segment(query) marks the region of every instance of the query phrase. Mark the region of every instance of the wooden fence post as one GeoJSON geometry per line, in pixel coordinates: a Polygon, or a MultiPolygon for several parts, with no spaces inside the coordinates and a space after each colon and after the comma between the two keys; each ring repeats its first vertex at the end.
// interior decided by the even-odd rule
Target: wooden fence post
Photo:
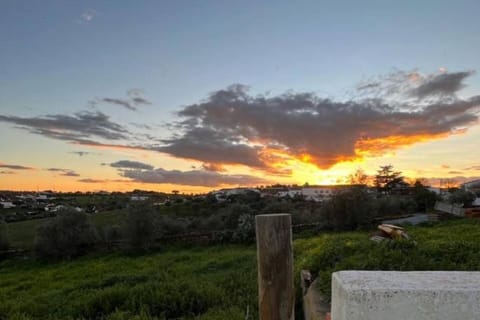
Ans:
{"type": "Polygon", "coordinates": [[[295,297],[294,286],[291,214],[268,214],[268,215],[256,215],[256,231],[258,274],[259,300],[259,306],[260,320],[294,320],[294,301],[295,297]]]}

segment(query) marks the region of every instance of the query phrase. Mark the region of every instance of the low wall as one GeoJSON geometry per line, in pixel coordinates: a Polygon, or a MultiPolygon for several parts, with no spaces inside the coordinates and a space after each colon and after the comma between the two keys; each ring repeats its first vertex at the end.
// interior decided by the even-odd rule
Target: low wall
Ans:
{"type": "Polygon", "coordinates": [[[332,320],[371,320],[375,319],[382,320],[453,320],[480,319],[480,272],[448,272],[444,271],[432,272],[428,271],[424,272],[354,271],[343,271],[332,274],[332,320]]]}
{"type": "Polygon", "coordinates": [[[439,211],[449,213],[458,216],[464,216],[464,208],[460,206],[457,205],[444,202],[437,201],[435,204],[435,205],[434,209],[439,211]]]}

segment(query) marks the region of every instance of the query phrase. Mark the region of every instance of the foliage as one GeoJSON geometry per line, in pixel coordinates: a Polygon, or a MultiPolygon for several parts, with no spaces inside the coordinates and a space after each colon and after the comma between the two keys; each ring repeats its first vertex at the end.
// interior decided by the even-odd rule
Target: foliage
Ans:
{"type": "Polygon", "coordinates": [[[85,253],[91,247],[97,242],[97,234],[95,228],[88,219],[86,214],[72,209],[66,209],[61,212],[53,219],[48,221],[38,228],[35,240],[35,252],[38,258],[54,259],[63,258],[70,259],[85,253]]]}
{"type": "Polygon", "coordinates": [[[394,171],[394,170],[392,165],[386,165],[384,166],[380,166],[380,168],[375,176],[374,183],[378,191],[384,193],[388,194],[394,188],[396,184],[400,183],[404,183],[403,178],[400,171],[394,171]]]}
{"type": "Polygon", "coordinates": [[[256,259],[254,247],[226,246],[219,247],[182,249],[176,247],[166,248],[164,252],[133,257],[115,254],[98,257],[86,257],[65,263],[41,263],[33,261],[10,260],[0,263],[2,274],[0,278],[0,319],[48,319],[52,320],[69,319],[108,319],[112,320],[149,319],[222,319],[240,320],[246,319],[246,310],[249,309],[250,319],[258,319],[257,302],[256,259]]]}
{"type": "Polygon", "coordinates": [[[413,213],[417,211],[417,204],[413,198],[409,196],[400,196],[391,195],[387,196],[382,196],[376,199],[377,206],[378,210],[378,216],[389,216],[399,214],[406,214],[413,213]]]}
{"type": "Polygon", "coordinates": [[[408,227],[408,232],[415,242],[408,241],[377,243],[370,240],[368,234],[361,232],[353,232],[337,234],[325,234],[317,238],[296,240],[295,252],[301,252],[297,258],[297,268],[310,270],[320,278],[320,288],[328,297],[330,296],[331,274],[336,271],[345,270],[397,270],[401,271],[420,270],[451,270],[476,271],[480,265],[480,243],[478,239],[480,235],[480,222],[476,220],[461,220],[439,223],[431,227],[408,227]]]}
{"type": "Polygon", "coordinates": [[[149,249],[153,243],[157,234],[157,226],[154,214],[153,207],[146,202],[138,202],[140,203],[131,204],[128,211],[125,223],[125,228],[124,228],[126,237],[132,249],[144,251],[149,249]]]}
{"type": "Polygon", "coordinates": [[[368,180],[368,177],[363,170],[359,168],[353,173],[348,176],[348,183],[352,185],[359,184],[367,184],[368,180]]]}
{"type": "Polygon", "coordinates": [[[239,217],[238,222],[237,230],[235,232],[233,236],[233,240],[237,242],[247,243],[248,242],[252,242],[255,238],[255,218],[252,214],[244,213],[239,217]]]}
{"type": "Polygon", "coordinates": [[[427,189],[421,182],[422,181],[417,180],[414,184],[413,191],[413,196],[415,201],[417,205],[417,211],[425,212],[433,208],[437,200],[439,200],[439,196],[434,192],[427,189]]]}
{"type": "Polygon", "coordinates": [[[358,187],[346,191],[342,191],[334,195],[331,200],[327,201],[322,208],[322,217],[326,220],[327,226],[329,226],[336,230],[356,230],[354,229],[369,227],[373,218],[377,215],[377,210],[374,197],[370,194],[366,188],[358,187]]]}
{"type": "Polygon", "coordinates": [[[123,238],[123,234],[122,229],[119,225],[115,224],[111,225],[101,226],[97,229],[100,237],[102,241],[108,245],[123,238]]]}
{"type": "Polygon", "coordinates": [[[0,221],[0,251],[8,249],[10,245],[8,235],[8,231],[6,222],[0,221]]]}
{"type": "Polygon", "coordinates": [[[458,189],[449,195],[449,202],[451,203],[464,204],[468,206],[469,205],[475,200],[476,196],[474,193],[462,189],[458,189]]]}

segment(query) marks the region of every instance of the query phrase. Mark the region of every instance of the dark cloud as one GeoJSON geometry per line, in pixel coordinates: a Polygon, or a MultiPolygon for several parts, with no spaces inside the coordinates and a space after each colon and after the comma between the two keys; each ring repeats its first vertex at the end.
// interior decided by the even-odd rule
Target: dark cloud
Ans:
{"type": "Polygon", "coordinates": [[[449,171],[448,174],[451,174],[460,175],[464,173],[461,171],[449,171]]]}
{"type": "Polygon", "coordinates": [[[76,180],[83,183],[104,183],[108,182],[107,180],[97,179],[87,178],[82,179],[76,180]]]}
{"type": "Polygon", "coordinates": [[[480,165],[475,165],[473,166],[469,166],[471,167],[464,168],[464,170],[480,170],[480,165]]]}
{"type": "Polygon", "coordinates": [[[410,94],[414,97],[421,98],[432,96],[441,95],[441,96],[448,95],[453,95],[460,90],[466,86],[462,83],[465,79],[473,74],[470,70],[465,72],[445,73],[434,75],[423,80],[419,86],[411,90],[410,94]]]}
{"type": "Polygon", "coordinates": [[[101,98],[100,101],[108,103],[117,105],[122,106],[128,109],[133,111],[137,110],[137,109],[132,102],[129,101],[124,99],[112,98],[101,98]]]}
{"type": "Polygon", "coordinates": [[[21,117],[0,115],[0,121],[12,123],[23,129],[33,133],[54,139],[80,143],[81,144],[88,144],[90,138],[100,138],[108,140],[114,140],[127,139],[130,135],[129,131],[122,126],[111,121],[109,116],[101,112],[80,112],[76,113],[72,116],[68,115],[48,115],[41,117],[37,117],[25,118],[21,117]]]}
{"type": "Polygon", "coordinates": [[[221,174],[217,172],[198,170],[185,171],[173,170],[167,170],[160,168],[152,170],[127,170],[121,173],[123,176],[131,179],[137,182],[159,184],[173,184],[195,186],[215,187],[223,185],[255,185],[268,183],[268,181],[254,176],[246,175],[237,175],[221,174]]]}
{"type": "Polygon", "coordinates": [[[28,167],[20,165],[16,165],[0,163],[0,168],[4,168],[14,170],[34,170],[34,168],[30,167],[28,167]]]}
{"type": "Polygon", "coordinates": [[[110,166],[115,168],[130,169],[150,170],[154,169],[154,167],[148,164],[136,161],[125,160],[121,160],[110,164],[110,166]]]}
{"type": "Polygon", "coordinates": [[[85,151],[73,151],[68,153],[79,155],[78,156],[82,157],[88,155],[99,155],[98,153],[94,153],[85,151]]]}
{"type": "Polygon", "coordinates": [[[62,176],[76,177],[81,176],[73,170],[69,169],[57,168],[47,168],[46,171],[54,172],[58,172],[62,176]]]}
{"type": "Polygon", "coordinates": [[[145,105],[149,105],[153,104],[141,95],[143,95],[143,91],[139,89],[131,89],[127,91],[127,98],[117,98],[105,97],[97,99],[94,103],[100,103],[102,102],[116,105],[121,106],[128,109],[132,111],[136,111],[139,106],[145,105]]]}
{"type": "Polygon", "coordinates": [[[240,142],[234,136],[230,137],[222,132],[211,128],[201,128],[191,127],[183,136],[162,141],[168,145],[154,148],[155,150],[171,154],[177,157],[185,158],[203,161],[210,163],[243,164],[252,167],[265,167],[264,163],[259,158],[259,149],[240,142]]]}
{"type": "Polygon", "coordinates": [[[293,157],[316,165],[321,168],[327,168],[338,162],[351,160],[369,155],[378,155],[388,150],[426,140],[443,137],[456,133],[477,122],[478,117],[475,111],[480,107],[480,96],[464,100],[447,101],[439,100],[428,104],[414,105],[407,102],[392,104],[384,99],[365,99],[340,102],[322,98],[312,93],[288,93],[276,96],[250,96],[245,86],[233,85],[224,90],[216,91],[200,103],[186,106],[177,114],[184,119],[173,126],[179,133],[171,138],[162,141],[166,144],[154,149],[174,156],[198,160],[206,163],[223,164],[240,164],[267,170],[274,170],[271,164],[286,163],[293,157]]]}
{"type": "Polygon", "coordinates": [[[226,171],[224,167],[221,165],[213,163],[204,163],[203,165],[202,163],[202,168],[207,171],[222,172],[226,171]]]}
{"type": "Polygon", "coordinates": [[[100,179],[86,178],[82,178],[84,179],[79,179],[76,181],[84,183],[90,183],[94,184],[99,183],[109,183],[113,182],[128,183],[132,182],[131,180],[117,179],[100,179]]]}
{"type": "Polygon", "coordinates": [[[0,171],[0,174],[15,174],[15,172],[13,171],[0,171]]]}

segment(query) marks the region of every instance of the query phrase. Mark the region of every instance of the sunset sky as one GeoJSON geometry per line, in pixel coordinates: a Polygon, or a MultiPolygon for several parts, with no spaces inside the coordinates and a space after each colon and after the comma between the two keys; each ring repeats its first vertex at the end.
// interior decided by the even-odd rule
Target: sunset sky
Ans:
{"type": "Polygon", "coordinates": [[[113,190],[126,191],[137,189],[193,193],[234,186],[250,186],[280,183],[332,184],[345,182],[344,178],[359,167],[373,175],[380,165],[391,164],[409,178],[428,178],[433,185],[442,177],[461,182],[480,177],[480,23],[478,17],[480,1],[289,1],[227,1],[223,0],[157,1],[38,1],[0,0],[0,190],[53,190],[62,191],[113,190]]]}

